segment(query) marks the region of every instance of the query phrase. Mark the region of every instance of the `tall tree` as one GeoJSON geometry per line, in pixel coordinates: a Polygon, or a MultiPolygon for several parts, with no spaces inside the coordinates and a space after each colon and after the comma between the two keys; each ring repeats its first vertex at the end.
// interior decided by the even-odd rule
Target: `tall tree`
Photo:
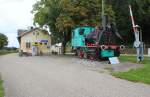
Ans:
{"type": "Polygon", "coordinates": [[[8,40],[7,36],[1,33],[0,34],[0,49],[1,49],[6,46],[8,45],[8,40]]]}
{"type": "MultiPolygon", "coordinates": [[[[34,21],[34,22],[39,24],[41,26],[45,24],[49,25],[51,29],[52,33],[52,35],[55,39],[51,40],[58,40],[55,42],[59,42],[62,41],[63,45],[63,47],[64,49],[66,44],[71,38],[71,31],[74,27],[84,25],[93,25],[91,26],[100,25],[101,23],[101,4],[100,0],[40,0],[42,1],[38,1],[33,7],[33,13],[35,14],[34,21]]],[[[107,5],[106,9],[107,13],[109,13],[110,20],[114,20],[114,12],[112,9],[111,5],[107,5]]],[[[65,52],[65,49],[64,50],[65,52]]]]}
{"type": "Polygon", "coordinates": [[[150,18],[150,5],[149,7],[150,3],[150,0],[106,0],[111,6],[112,4],[113,9],[115,12],[116,20],[115,18],[117,25],[117,26],[122,35],[125,36],[126,40],[127,40],[128,44],[132,44],[131,43],[134,39],[133,34],[131,22],[129,14],[129,10],[128,5],[131,4],[133,9],[133,12],[136,24],[140,25],[143,31],[143,34],[144,42],[148,43],[148,42],[150,43],[148,35],[149,36],[150,36],[149,32],[150,30],[149,25],[150,27],[150,22],[149,24],[150,18]]]}
{"type": "Polygon", "coordinates": [[[150,44],[150,39],[149,41],[150,32],[149,34],[150,30],[150,22],[149,24],[150,20],[150,0],[132,0],[135,2],[132,2],[135,14],[136,23],[141,27],[143,34],[143,41],[148,44],[150,44]]]}

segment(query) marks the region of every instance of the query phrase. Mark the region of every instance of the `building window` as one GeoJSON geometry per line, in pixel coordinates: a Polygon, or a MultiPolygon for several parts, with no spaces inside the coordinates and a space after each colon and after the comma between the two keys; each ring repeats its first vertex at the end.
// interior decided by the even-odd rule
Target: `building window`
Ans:
{"type": "Polygon", "coordinates": [[[40,45],[42,45],[42,42],[40,42],[40,45]]]}
{"type": "Polygon", "coordinates": [[[80,35],[83,35],[85,31],[85,29],[80,29],[79,32],[80,35]]]}
{"type": "Polygon", "coordinates": [[[38,42],[35,42],[35,45],[38,45],[38,42]]]}
{"type": "Polygon", "coordinates": [[[44,43],[46,45],[49,43],[44,43]]]}
{"type": "Polygon", "coordinates": [[[31,43],[30,42],[26,42],[26,48],[31,48],[31,43]]]}
{"type": "Polygon", "coordinates": [[[37,32],[37,35],[39,35],[39,32],[37,32]]]}

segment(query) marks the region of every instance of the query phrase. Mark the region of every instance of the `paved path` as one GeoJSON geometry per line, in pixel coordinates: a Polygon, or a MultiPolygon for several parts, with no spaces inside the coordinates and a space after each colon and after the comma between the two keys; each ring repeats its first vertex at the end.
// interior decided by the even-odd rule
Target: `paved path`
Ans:
{"type": "Polygon", "coordinates": [[[19,57],[14,54],[10,55],[1,56],[0,59],[0,71],[2,75],[4,82],[6,97],[150,97],[150,86],[144,84],[138,83],[134,83],[127,81],[115,78],[112,76],[106,73],[102,73],[95,71],[91,70],[87,67],[78,63],[76,58],[66,57],[48,56],[50,57],[19,57]]]}

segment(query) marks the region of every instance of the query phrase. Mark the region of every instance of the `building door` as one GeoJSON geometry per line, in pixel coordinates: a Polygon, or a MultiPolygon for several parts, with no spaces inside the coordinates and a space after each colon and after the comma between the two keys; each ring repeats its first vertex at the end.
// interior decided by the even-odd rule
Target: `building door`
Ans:
{"type": "Polygon", "coordinates": [[[32,56],[37,56],[38,54],[38,46],[32,46],[32,56]]]}

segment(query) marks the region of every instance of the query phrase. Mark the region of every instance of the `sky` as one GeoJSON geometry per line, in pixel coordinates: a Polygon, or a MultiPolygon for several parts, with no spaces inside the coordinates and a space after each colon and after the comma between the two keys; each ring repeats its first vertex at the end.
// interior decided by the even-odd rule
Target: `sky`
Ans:
{"type": "Polygon", "coordinates": [[[8,46],[11,47],[19,47],[19,45],[16,36],[17,38],[17,30],[20,29],[27,29],[28,27],[33,25],[33,14],[31,13],[32,7],[32,5],[37,1],[35,0],[0,0],[0,33],[2,33],[6,35],[7,35],[9,43],[8,46]]]}

